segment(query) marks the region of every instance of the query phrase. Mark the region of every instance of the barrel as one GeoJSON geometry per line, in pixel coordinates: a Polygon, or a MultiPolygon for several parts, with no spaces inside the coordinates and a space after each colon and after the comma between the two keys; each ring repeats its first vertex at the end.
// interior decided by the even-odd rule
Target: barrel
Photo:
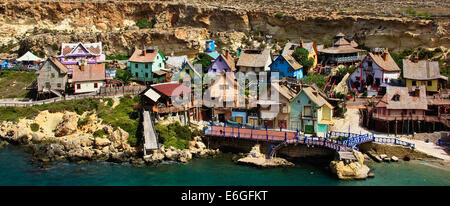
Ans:
{"type": "Polygon", "coordinates": [[[207,40],[209,41],[206,41],[206,47],[205,51],[207,52],[211,52],[215,50],[215,42],[211,40],[207,40]]]}

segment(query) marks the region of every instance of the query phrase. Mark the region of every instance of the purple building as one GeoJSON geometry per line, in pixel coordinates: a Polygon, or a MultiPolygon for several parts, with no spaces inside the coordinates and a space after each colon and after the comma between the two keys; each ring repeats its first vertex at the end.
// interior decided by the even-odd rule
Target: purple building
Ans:
{"type": "Polygon", "coordinates": [[[229,53],[230,52],[226,52],[225,56],[221,54],[219,57],[212,62],[208,69],[208,76],[212,77],[218,74],[222,74],[226,72],[232,72],[236,71],[235,63],[234,60],[229,53]]]}

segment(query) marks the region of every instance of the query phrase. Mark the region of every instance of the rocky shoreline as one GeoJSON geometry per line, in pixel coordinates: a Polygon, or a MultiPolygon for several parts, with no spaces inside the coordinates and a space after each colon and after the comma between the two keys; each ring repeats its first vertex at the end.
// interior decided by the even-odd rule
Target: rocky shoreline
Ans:
{"type": "Polygon", "coordinates": [[[104,125],[95,113],[86,113],[79,115],[73,112],[55,113],[51,113],[47,111],[42,111],[33,119],[20,119],[17,123],[4,121],[0,125],[0,148],[8,143],[24,146],[26,151],[32,154],[31,162],[35,162],[44,163],[54,161],[65,160],[77,163],[82,163],[93,160],[106,161],[119,163],[126,162],[139,166],[142,165],[159,163],[165,160],[170,160],[185,163],[195,157],[204,157],[217,155],[221,151],[207,149],[200,136],[194,138],[189,143],[189,148],[181,150],[172,147],[166,148],[162,145],[159,149],[154,151],[153,154],[142,157],[141,147],[132,147],[128,142],[129,134],[119,127],[115,129],[109,125],[104,125]]]}

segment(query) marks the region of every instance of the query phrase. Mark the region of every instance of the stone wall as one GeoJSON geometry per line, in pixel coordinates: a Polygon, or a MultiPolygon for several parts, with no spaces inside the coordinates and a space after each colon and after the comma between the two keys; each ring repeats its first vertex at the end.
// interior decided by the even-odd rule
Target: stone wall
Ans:
{"type": "MultiPolygon", "coordinates": [[[[234,139],[226,137],[207,137],[203,138],[209,148],[215,149],[219,148],[222,152],[237,152],[248,153],[252,148],[256,144],[260,144],[260,149],[261,153],[266,154],[271,144],[270,142],[252,140],[244,139],[234,139]]],[[[278,151],[277,155],[280,156],[292,158],[299,158],[322,157],[332,157],[335,153],[334,151],[326,148],[318,147],[308,147],[305,145],[300,144],[296,145],[290,145],[283,147],[278,151]]]]}

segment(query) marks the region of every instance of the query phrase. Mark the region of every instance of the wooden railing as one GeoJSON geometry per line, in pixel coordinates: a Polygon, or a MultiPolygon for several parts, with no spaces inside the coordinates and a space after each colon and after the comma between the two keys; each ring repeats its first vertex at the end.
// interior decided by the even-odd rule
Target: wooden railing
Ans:
{"type": "Polygon", "coordinates": [[[152,109],[153,112],[162,114],[165,113],[174,113],[188,110],[188,108],[186,107],[157,107],[152,109]]]}

